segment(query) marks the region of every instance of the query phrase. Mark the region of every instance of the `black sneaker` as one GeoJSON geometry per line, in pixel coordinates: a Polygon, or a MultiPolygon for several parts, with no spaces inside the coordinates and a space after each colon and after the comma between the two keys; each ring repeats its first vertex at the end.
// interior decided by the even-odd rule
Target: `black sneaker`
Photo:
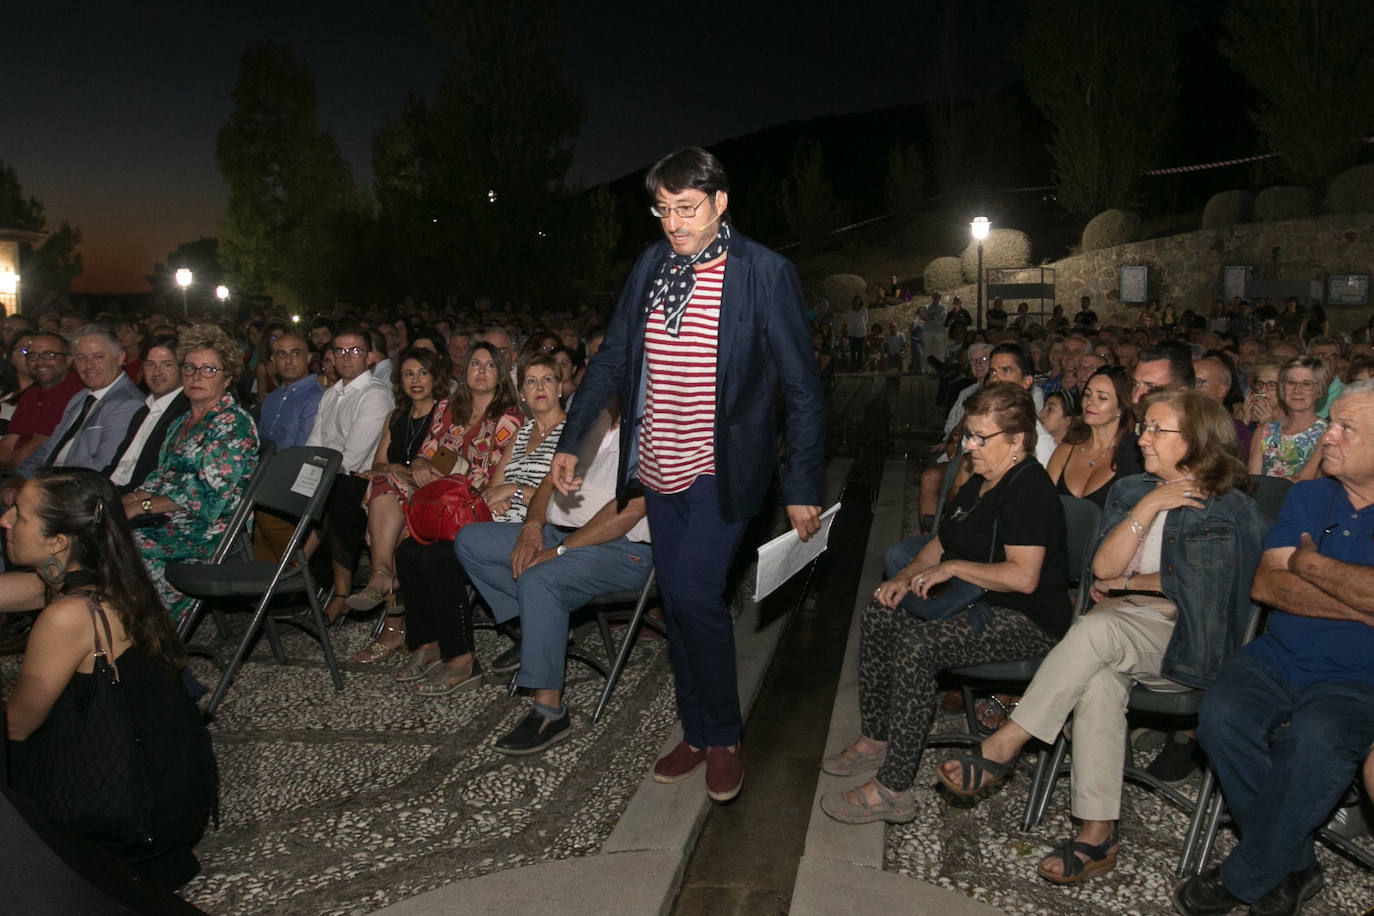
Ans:
{"type": "Polygon", "coordinates": [[[1251,905],[1249,912],[1253,916],[1295,916],[1300,913],[1304,902],[1314,896],[1322,889],[1324,881],[1320,864],[1315,861],[1306,868],[1289,873],[1279,885],[1251,905]]]}
{"type": "Polygon", "coordinates": [[[1240,906],[1244,903],[1226,889],[1220,875],[1219,867],[1213,867],[1199,875],[1188,879],[1177,887],[1172,896],[1175,909],[1183,916],[1223,916],[1240,906]]]}
{"type": "Polygon", "coordinates": [[[508,675],[520,669],[520,643],[516,642],[513,646],[497,657],[487,668],[488,673],[498,675],[508,675]]]}
{"type": "Polygon", "coordinates": [[[1200,768],[1201,751],[1200,746],[1194,738],[1182,732],[1171,732],[1162,750],[1146,768],[1146,773],[1162,782],[1171,784],[1185,781],[1200,768]]]}
{"type": "Polygon", "coordinates": [[[570,717],[566,709],[558,719],[551,720],[532,708],[525,718],[509,733],[495,742],[494,747],[497,752],[512,756],[522,756],[538,753],[570,734],[570,717]]]}

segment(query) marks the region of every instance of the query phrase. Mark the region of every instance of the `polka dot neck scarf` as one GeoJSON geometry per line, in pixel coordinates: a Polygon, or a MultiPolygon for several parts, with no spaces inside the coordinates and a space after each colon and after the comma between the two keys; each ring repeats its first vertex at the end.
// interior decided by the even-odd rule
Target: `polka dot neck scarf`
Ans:
{"type": "Polygon", "coordinates": [[[650,287],[646,313],[651,312],[662,303],[664,309],[666,332],[673,337],[679,336],[682,321],[695,286],[695,271],[692,266],[697,263],[709,263],[727,252],[731,237],[730,225],[722,220],[715,239],[694,256],[678,255],[671,250],[660,264],[656,275],[650,287]]]}

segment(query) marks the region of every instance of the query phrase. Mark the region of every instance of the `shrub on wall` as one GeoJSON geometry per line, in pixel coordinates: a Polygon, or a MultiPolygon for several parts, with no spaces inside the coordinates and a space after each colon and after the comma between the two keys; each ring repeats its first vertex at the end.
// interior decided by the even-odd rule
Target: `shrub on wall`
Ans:
{"type": "Polygon", "coordinates": [[[950,290],[962,284],[963,278],[961,259],[957,257],[948,256],[936,258],[928,263],[923,274],[925,292],[943,291],[950,290]]]}
{"type": "Polygon", "coordinates": [[[1374,212],[1374,164],[1365,164],[1351,168],[1335,177],[1328,187],[1325,197],[1325,211],[1333,213],[1363,213],[1374,212]]]}
{"type": "Polygon", "coordinates": [[[1121,209],[1110,209],[1099,214],[1088,223],[1083,232],[1080,250],[1085,252],[1122,245],[1139,240],[1142,232],[1142,225],[1140,217],[1132,211],[1121,209]]]}
{"type": "MultiPolygon", "coordinates": [[[[1008,229],[992,229],[983,243],[984,259],[984,269],[1025,267],[1029,265],[1031,248],[1030,239],[1023,231],[1008,229]]],[[[962,277],[965,282],[977,282],[977,259],[978,241],[971,241],[961,254],[962,277]]]]}
{"type": "Polygon", "coordinates": [[[863,277],[855,274],[834,274],[825,277],[821,282],[823,294],[837,312],[848,311],[854,295],[863,295],[867,299],[867,282],[863,277]]]}
{"type": "Polygon", "coordinates": [[[1215,194],[1208,201],[1203,211],[1202,226],[1203,230],[1232,226],[1249,221],[1254,210],[1254,195],[1245,190],[1230,190],[1215,194]]]}
{"type": "Polygon", "coordinates": [[[1254,215],[1256,220],[1262,222],[1288,220],[1309,217],[1314,214],[1314,197],[1312,189],[1302,186],[1274,186],[1261,191],[1256,195],[1254,203],[1254,215]]]}

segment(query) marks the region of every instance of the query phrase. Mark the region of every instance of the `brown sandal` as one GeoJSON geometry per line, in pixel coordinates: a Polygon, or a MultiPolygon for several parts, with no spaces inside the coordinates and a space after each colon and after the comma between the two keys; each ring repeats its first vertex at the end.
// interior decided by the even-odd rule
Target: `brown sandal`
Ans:
{"type": "Polygon", "coordinates": [[[1112,833],[1101,845],[1093,845],[1069,839],[1040,861],[1036,873],[1050,882],[1061,885],[1078,885],[1091,878],[1108,873],[1115,868],[1119,849],[1119,834],[1115,828],[1112,833]],[[1045,868],[1045,863],[1055,859],[1061,860],[1062,874],[1055,874],[1045,868]],[[1087,861],[1079,857],[1078,852],[1087,857],[1087,861]]]}

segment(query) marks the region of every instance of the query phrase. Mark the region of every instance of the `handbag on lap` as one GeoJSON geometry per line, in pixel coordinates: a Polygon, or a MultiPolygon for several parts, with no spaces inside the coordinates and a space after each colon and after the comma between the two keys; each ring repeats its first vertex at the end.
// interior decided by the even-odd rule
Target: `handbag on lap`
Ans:
{"type": "Polygon", "coordinates": [[[412,494],[405,507],[405,518],[411,537],[420,544],[427,545],[439,540],[452,540],[463,525],[480,521],[492,521],[492,515],[484,500],[465,476],[443,478],[421,487],[412,494]]]}

